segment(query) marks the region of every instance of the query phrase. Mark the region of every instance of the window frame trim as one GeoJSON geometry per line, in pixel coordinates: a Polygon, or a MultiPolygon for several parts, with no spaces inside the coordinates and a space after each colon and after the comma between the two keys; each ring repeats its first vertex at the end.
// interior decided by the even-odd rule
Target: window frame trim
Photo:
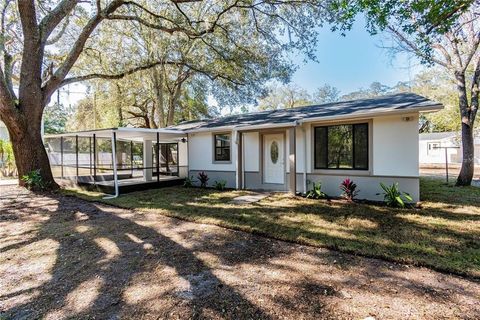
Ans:
{"type": "Polygon", "coordinates": [[[212,152],[212,163],[215,164],[231,164],[232,162],[232,133],[227,131],[222,131],[224,132],[213,132],[212,135],[212,141],[213,145],[212,152]],[[218,136],[219,135],[228,135],[230,139],[229,154],[229,160],[216,160],[216,152],[217,148],[216,143],[216,136],[218,136]]]}
{"type": "Polygon", "coordinates": [[[353,172],[362,173],[366,175],[370,175],[371,165],[371,139],[372,121],[367,119],[354,122],[349,122],[313,124],[311,125],[313,139],[312,156],[313,163],[312,164],[312,172],[317,173],[322,171],[333,172],[339,173],[343,171],[350,173],[353,172]],[[328,127],[339,126],[342,125],[348,125],[352,126],[352,168],[328,168],[328,127]],[[367,164],[367,168],[363,169],[356,168],[354,167],[355,163],[355,133],[354,126],[356,125],[367,125],[367,155],[368,159],[367,164]],[[317,140],[316,133],[316,129],[321,127],[326,127],[326,142],[327,144],[326,149],[327,163],[327,167],[316,167],[317,154],[316,153],[316,144],[317,140]]]}

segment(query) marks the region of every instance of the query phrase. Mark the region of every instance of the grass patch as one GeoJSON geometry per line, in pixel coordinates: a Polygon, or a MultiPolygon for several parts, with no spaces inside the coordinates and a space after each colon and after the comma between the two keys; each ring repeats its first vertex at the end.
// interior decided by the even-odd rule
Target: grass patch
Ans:
{"type": "Polygon", "coordinates": [[[480,188],[470,187],[459,188],[447,185],[440,180],[423,178],[420,183],[422,200],[421,209],[395,209],[382,206],[366,204],[352,204],[342,201],[311,200],[292,196],[282,193],[277,193],[257,203],[249,205],[239,205],[231,203],[232,198],[249,192],[243,191],[221,191],[206,189],[175,187],[138,192],[123,195],[116,199],[106,200],[102,199],[100,194],[76,190],[67,190],[63,192],[89,200],[98,201],[117,206],[170,216],[192,221],[213,224],[244,231],[260,234],[279,239],[306,244],[331,248],[336,250],[399,262],[430,267],[439,270],[480,278],[480,188]]]}

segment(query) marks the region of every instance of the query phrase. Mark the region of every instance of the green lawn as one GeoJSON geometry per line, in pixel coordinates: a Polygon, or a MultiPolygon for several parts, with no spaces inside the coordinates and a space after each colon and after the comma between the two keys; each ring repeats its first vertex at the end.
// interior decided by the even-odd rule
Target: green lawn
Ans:
{"type": "Polygon", "coordinates": [[[376,205],[352,204],[342,201],[313,200],[277,193],[257,203],[249,205],[237,205],[230,202],[235,197],[249,192],[245,191],[219,191],[206,189],[175,187],[138,192],[122,195],[117,199],[103,200],[99,194],[76,190],[66,190],[66,194],[73,194],[89,200],[99,201],[126,208],[132,208],[187,220],[219,225],[229,228],[260,234],[279,239],[335,249],[341,251],[417,265],[427,266],[439,270],[480,278],[480,187],[456,188],[439,180],[423,178],[421,182],[421,209],[394,209],[376,205]]]}

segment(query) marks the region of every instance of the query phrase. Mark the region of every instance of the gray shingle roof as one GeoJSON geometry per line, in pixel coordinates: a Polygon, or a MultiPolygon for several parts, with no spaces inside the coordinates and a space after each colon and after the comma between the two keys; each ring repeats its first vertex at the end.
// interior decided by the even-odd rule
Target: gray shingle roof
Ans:
{"type": "Polygon", "coordinates": [[[449,138],[453,138],[461,134],[457,132],[434,132],[432,133],[423,133],[419,134],[419,139],[423,141],[430,140],[440,140],[449,138]]]}
{"type": "Polygon", "coordinates": [[[375,98],[346,101],[318,105],[314,105],[287,109],[272,110],[234,115],[212,119],[184,122],[171,128],[181,130],[204,129],[214,129],[219,127],[234,126],[242,127],[258,125],[292,123],[298,120],[305,120],[324,117],[347,116],[352,116],[375,112],[391,112],[424,109],[425,111],[441,107],[443,106],[422,96],[411,93],[399,93],[375,98]]]}

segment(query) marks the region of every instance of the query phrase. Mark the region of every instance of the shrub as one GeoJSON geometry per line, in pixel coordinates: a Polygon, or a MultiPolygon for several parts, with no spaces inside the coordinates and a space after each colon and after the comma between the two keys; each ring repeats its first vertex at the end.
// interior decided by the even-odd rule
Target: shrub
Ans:
{"type": "Polygon", "coordinates": [[[193,184],[195,181],[193,176],[189,177],[186,177],[184,182],[183,186],[188,188],[193,186],[193,184]]]}
{"type": "Polygon", "coordinates": [[[224,190],[226,186],[226,183],[228,183],[224,180],[219,180],[221,181],[215,181],[214,184],[214,188],[218,190],[224,190]]]}
{"type": "Polygon", "coordinates": [[[39,169],[32,171],[21,177],[21,180],[25,183],[25,187],[30,190],[43,190],[47,187],[40,173],[40,169],[39,169]]]}
{"type": "Polygon", "coordinates": [[[313,186],[311,190],[307,191],[306,197],[308,198],[315,199],[320,199],[327,198],[327,195],[323,192],[321,190],[321,182],[316,183],[314,182],[308,181],[308,184],[313,184],[313,186]]]}
{"type": "Polygon", "coordinates": [[[406,206],[405,201],[413,201],[413,199],[408,193],[400,191],[398,185],[398,183],[394,183],[390,186],[387,186],[382,183],[380,183],[380,185],[384,192],[380,193],[377,193],[377,195],[383,195],[385,203],[390,207],[398,207],[403,208],[406,206]]]}
{"type": "Polygon", "coordinates": [[[351,179],[347,178],[340,184],[340,188],[343,192],[343,196],[348,200],[350,201],[354,201],[354,199],[358,193],[357,186],[351,179]]]}
{"type": "Polygon", "coordinates": [[[203,171],[198,173],[198,179],[202,188],[205,188],[207,185],[209,178],[207,174],[203,171]]]}

